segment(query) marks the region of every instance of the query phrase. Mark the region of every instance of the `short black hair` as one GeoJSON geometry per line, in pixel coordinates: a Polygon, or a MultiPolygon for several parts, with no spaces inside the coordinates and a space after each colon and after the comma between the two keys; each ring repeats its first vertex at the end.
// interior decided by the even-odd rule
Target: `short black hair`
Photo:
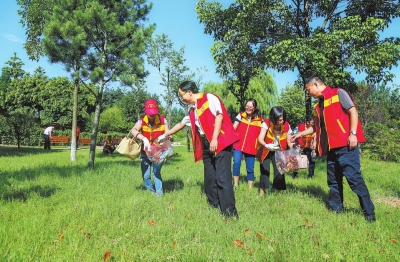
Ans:
{"type": "Polygon", "coordinates": [[[278,121],[281,116],[283,116],[283,120],[285,124],[286,120],[286,112],[283,107],[279,106],[275,106],[270,109],[269,117],[270,121],[272,121],[276,126],[278,123],[278,121]]]}
{"type": "Polygon", "coordinates": [[[190,91],[195,94],[199,92],[198,88],[195,82],[193,81],[185,81],[181,83],[178,88],[184,92],[189,91],[190,91]]]}
{"type": "Polygon", "coordinates": [[[313,115],[312,114],[308,114],[307,116],[306,114],[306,122],[308,122],[314,119],[313,115]]]}
{"type": "Polygon", "coordinates": [[[305,80],[305,83],[306,85],[312,83],[310,82],[315,81],[319,83],[324,83],[321,77],[316,76],[312,76],[308,78],[305,80]]]}

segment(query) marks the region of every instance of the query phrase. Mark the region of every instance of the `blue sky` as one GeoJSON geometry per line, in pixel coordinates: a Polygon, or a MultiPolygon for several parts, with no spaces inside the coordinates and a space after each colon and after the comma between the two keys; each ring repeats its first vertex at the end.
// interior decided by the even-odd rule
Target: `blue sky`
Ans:
{"type": "MultiPolygon", "coordinates": [[[[199,23],[195,10],[195,5],[198,0],[153,0],[153,7],[149,17],[149,22],[157,24],[155,34],[165,33],[174,44],[175,49],[179,49],[185,45],[185,56],[187,64],[191,71],[195,71],[198,68],[205,66],[208,70],[205,75],[203,82],[213,81],[218,82],[223,82],[215,70],[215,65],[212,57],[210,51],[213,41],[212,36],[203,33],[204,29],[203,25],[199,23]]],[[[39,66],[43,67],[49,77],[66,76],[67,74],[63,69],[61,65],[48,63],[46,58],[42,58],[39,62],[30,61],[22,44],[25,42],[25,30],[19,22],[20,18],[17,13],[18,6],[14,0],[2,0],[3,3],[0,9],[0,41],[1,45],[0,60],[0,68],[5,66],[5,62],[12,57],[15,51],[25,64],[23,68],[25,71],[32,72],[39,66]]],[[[159,84],[161,80],[155,68],[149,66],[146,68],[150,73],[149,77],[146,79],[149,93],[159,93],[163,92],[163,88],[159,84]]],[[[293,83],[296,79],[296,73],[292,72],[280,73],[273,71],[275,81],[279,89],[285,87],[287,83],[293,83]]],[[[400,36],[398,29],[397,31],[398,19],[395,24],[385,31],[385,36],[400,36]]],[[[234,0],[220,0],[219,2],[225,7],[234,2],[234,0]]],[[[400,71],[397,67],[393,72],[400,75],[400,71]]],[[[395,79],[395,84],[399,81],[395,79]]]]}

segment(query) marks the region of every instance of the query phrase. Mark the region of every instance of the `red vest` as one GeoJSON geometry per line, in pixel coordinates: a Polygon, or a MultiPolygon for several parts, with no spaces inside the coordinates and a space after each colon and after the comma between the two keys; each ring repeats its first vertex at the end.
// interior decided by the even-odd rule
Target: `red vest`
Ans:
{"type": "MultiPolygon", "coordinates": [[[[311,143],[315,135],[315,132],[309,135],[303,136],[302,138],[298,139],[299,144],[301,148],[309,148],[311,147],[311,143]]],[[[307,129],[306,123],[302,123],[298,125],[298,132],[301,132],[307,129]]]]}
{"type": "MultiPolygon", "coordinates": [[[[214,129],[215,117],[209,108],[209,103],[207,97],[207,93],[199,93],[196,110],[197,110],[198,120],[201,127],[205,134],[207,140],[211,142],[214,129]]],[[[233,127],[233,125],[228,113],[220,99],[217,97],[221,104],[223,118],[220,133],[218,137],[218,144],[216,154],[220,153],[222,150],[240,140],[236,131],[233,127]]],[[[194,151],[194,155],[195,161],[202,160],[203,149],[202,148],[200,134],[195,123],[195,117],[194,112],[192,109],[189,114],[192,130],[192,140],[194,151]]]]}
{"type": "Polygon", "coordinates": [[[157,114],[154,121],[154,124],[150,128],[148,116],[146,114],[142,119],[141,117],[142,122],[142,126],[141,130],[144,137],[145,136],[149,141],[152,144],[154,140],[155,140],[161,135],[165,132],[165,117],[157,114]]]}
{"type": "MultiPolygon", "coordinates": [[[[324,98],[324,106],[323,115],[325,122],[325,127],[327,132],[328,142],[328,150],[335,148],[343,147],[347,146],[347,140],[350,133],[350,117],[347,111],[342,107],[340,103],[338,94],[339,88],[332,88],[328,86],[323,90],[322,94],[324,98]]],[[[320,141],[319,141],[321,133],[320,126],[321,111],[318,102],[315,106],[315,124],[317,135],[317,144],[319,153],[321,156],[325,153],[320,145],[320,141]]],[[[358,132],[356,136],[359,143],[362,143],[366,141],[360,120],[359,118],[356,132],[358,132]]]]}
{"type": "Polygon", "coordinates": [[[248,120],[247,113],[245,112],[240,113],[241,119],[236,131],[238,132],[240,140],[233,145],[233,149],[238,150],[251,155],[256,155],[258,146],[259,146],[258,140],[258,136],[260,132],[262,122],[262,118],[257,116],[248,120]]]}
{"type": "MultiPolygon", "coordinates": [[[[281,131],[279,137],[279,143],[281,150],[286,150],[287,146],[287,137],[290,126],[288,122],[285,122],[281,127],[281,131]]],[[[264,139],[264,141],[268,144],[270,144],[274,142],[275,138],[274,130],[274,126],[273,122],[266,118],[265,123],[267,123],[269,127],[267,131],[267,133],[264,139]]],[[[263,162],[267,155],[268,155],[269,151],[265,146],[260,145],[258,151],[262,150],[257,155],[258,161],[263,162]]]]}

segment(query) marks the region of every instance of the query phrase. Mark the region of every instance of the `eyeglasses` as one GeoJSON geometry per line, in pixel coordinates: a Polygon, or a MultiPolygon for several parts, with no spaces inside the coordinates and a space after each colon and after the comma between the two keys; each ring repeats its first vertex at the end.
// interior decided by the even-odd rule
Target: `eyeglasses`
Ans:
{"type": "Polygon", "coordinates": [[[245,109],[252,110],[255,108],[253,107],[246,106],[245,109]]]}

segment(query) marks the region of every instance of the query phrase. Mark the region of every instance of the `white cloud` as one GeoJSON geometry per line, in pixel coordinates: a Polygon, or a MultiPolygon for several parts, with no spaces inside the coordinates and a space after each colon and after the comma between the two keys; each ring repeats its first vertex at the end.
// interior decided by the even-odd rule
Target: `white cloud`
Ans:
{"type": "Polygon", "coordinates": [[[2,34],[0,35],[10,41],[15,42],[23,43],[25,42],[14,35],[12,34],[2,34]]]}

